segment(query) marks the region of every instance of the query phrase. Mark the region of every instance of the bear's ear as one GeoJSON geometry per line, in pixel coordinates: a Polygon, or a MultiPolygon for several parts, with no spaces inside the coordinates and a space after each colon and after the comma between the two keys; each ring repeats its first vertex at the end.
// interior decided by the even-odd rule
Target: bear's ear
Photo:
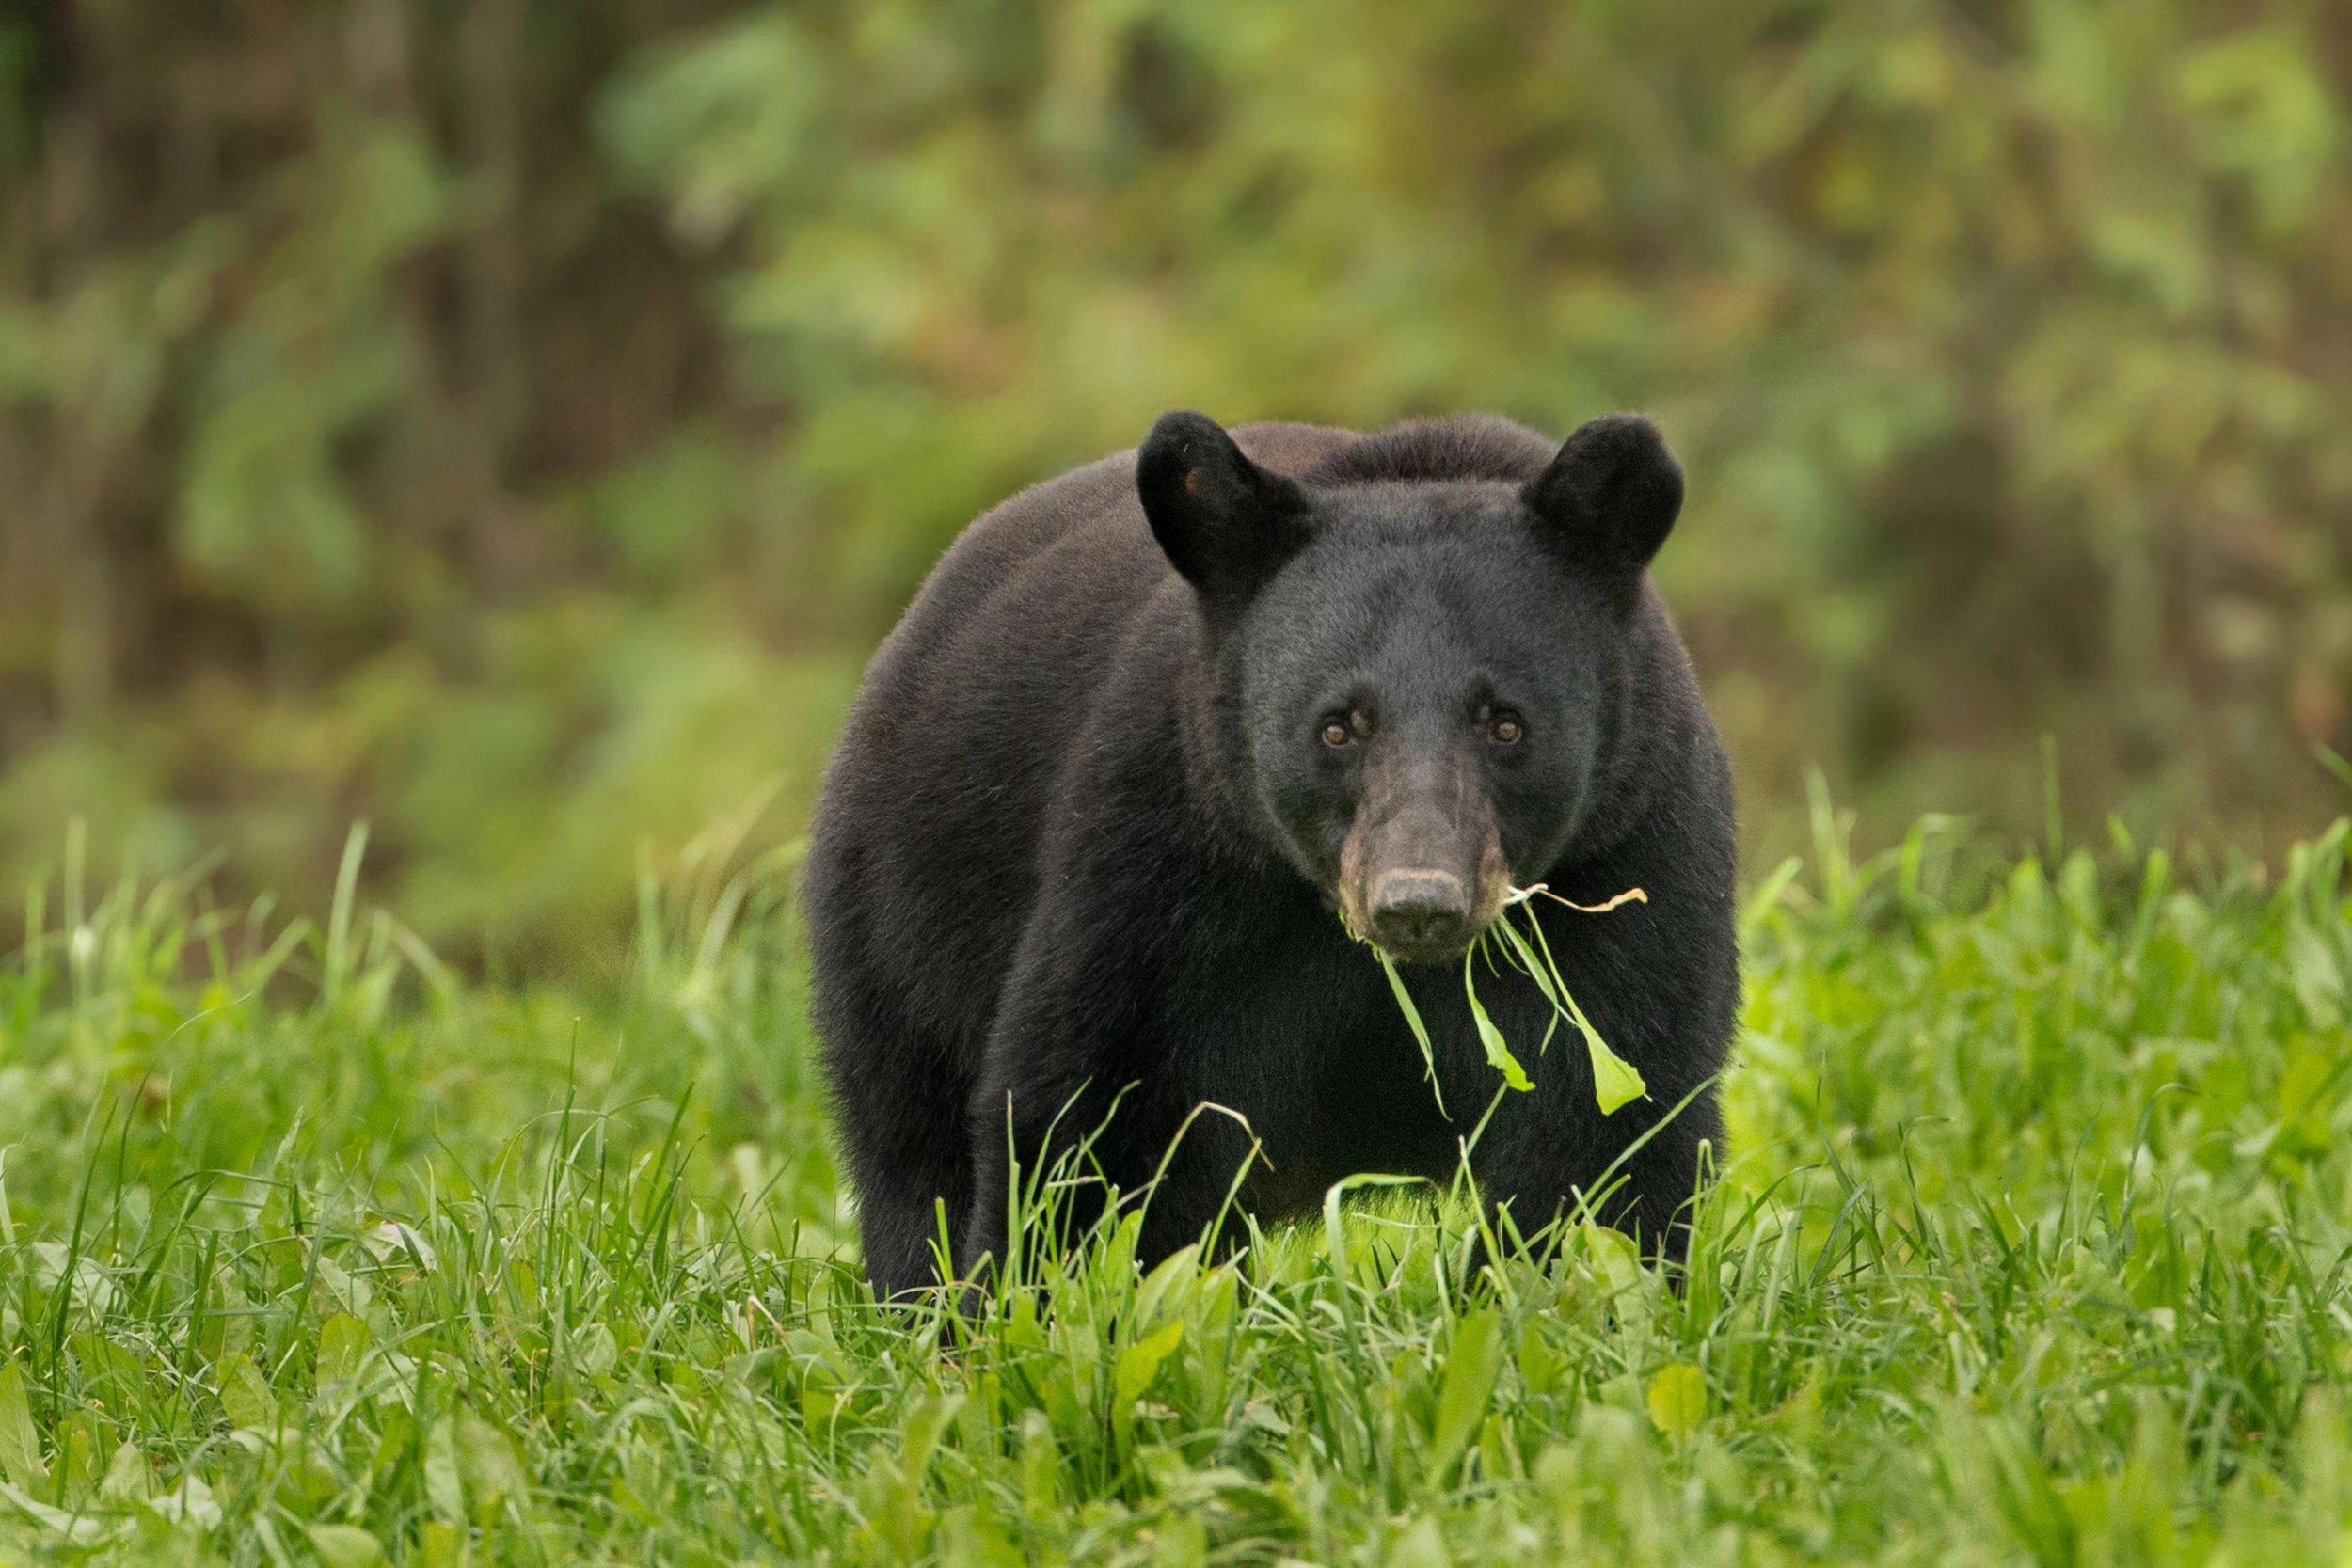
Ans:
{"type": "Polygon", "coordinates": [[[1152,532],[1170,562],[1210,603],[1232,604],[1248,596],[1307,542],[1307,499],[1295,482],[1253,465],[1220,426],[1199,412],[1176,411],[1158,418],[1138,451],[1136,485],[1152,532]]]}
{"type": "Polygon", "coordinates": [[[1638,575],[1657,553],[1677,519],[1683,498],[1683,474],[1653,423],[1639,415],[1613,414],[1590,420],[1570,436],[1545,471],[1523,489],[1523,500],[1575,561],[1611,571],[1638,575]]]}

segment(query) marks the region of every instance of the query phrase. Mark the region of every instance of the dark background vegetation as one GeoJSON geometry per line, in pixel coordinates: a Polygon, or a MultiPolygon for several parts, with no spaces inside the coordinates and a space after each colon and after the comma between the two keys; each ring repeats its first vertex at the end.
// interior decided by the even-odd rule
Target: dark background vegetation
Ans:
{"type": "Polygon", "coordinates": [[[1740,765],[1754,850],[1793,842],[1809,766],[1880,831],[1926,807],[2039,828],[2049,743],[2069,818],[2266,847],[2343,807],[2314,748],[2352,740],[2352,8],[2329,0],[1607,1],[1576,5],[956,0],[20,0],[0,9],[0,887],[56,864],[80,817],[93,865],[164,868],[223,853],[217,883],[323,901],[351,820],[372,822],[371,884],[437,942],[523,965],[582,954],[621,927],[640,865],[791,840],[863,657],[955,531],[1010,489],[1133,440],[1167,406],[1375,426],[1416,412],[1494,408],[1554,432],[1620,405],[1654,411],[1693,476],[1686,523],[1661,563],[1740,765]]]}

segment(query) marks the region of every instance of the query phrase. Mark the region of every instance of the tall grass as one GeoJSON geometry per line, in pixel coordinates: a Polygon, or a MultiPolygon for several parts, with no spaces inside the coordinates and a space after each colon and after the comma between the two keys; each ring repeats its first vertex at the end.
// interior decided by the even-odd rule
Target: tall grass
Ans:
{"type": "Polygon", "coordinates": [[[876,1309],[863,1291],[812,1074],[784,860],[741,870],[720,842],[648,894],[628,972],[518,991],[463,979],[351,895],[322,927],[209,905],[200,884],[45,889],[0,982],[0,1555],[251,1562],[663,1561],[1991,1562],[2335,1561],[2352,1537],[2352,1436],[2346,1426],[2352,944],[2343,827],[2294,850],[2279,872],[2221,865],[2185,884],[2165,854],[2130,847],[2013,862],[1942,823],[1858,863],[1824,809],[1811,866],[1759,882],[1744,911],[1751,988],[1728,1097],[1732,1159],[1698,1212],[1688,1281],[1670,1289],[1613,1231],[1579,1227],[1550,1259],[1489,1267],[1468,1204],[1383,1189],[1212,1264],[1190,1253],[1138,1275],[1131,1214],[1071,1259],[1036,1250],[970,1321],[876,1309]]]}

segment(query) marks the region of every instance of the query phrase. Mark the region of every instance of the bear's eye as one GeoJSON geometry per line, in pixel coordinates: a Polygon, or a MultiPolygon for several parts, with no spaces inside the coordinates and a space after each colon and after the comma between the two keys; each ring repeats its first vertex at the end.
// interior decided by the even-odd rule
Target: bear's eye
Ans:
{"type": "Polygon", "coordinates": [[[1522,738],[1524,732],[1523,724],[1517,716],[1505,713],[1493,716],[1489,721],[1489,736],[1497,744],[1511,745],[1522,738]]]}
{"type": "Polygon", "coordinates": [[[1335,750],[1343,748],[1351,743],[1355,737],[1355,733],[1346,720],[1337,717],[1326,719],[1320,729],[1320,737],[1326,746],[1335,750]]]}

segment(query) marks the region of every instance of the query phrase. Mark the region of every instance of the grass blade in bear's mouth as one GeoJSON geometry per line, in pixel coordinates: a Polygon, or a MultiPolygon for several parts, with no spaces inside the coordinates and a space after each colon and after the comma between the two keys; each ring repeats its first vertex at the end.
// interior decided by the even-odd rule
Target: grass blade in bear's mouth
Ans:
{"type": "MultiPolygon", "coordinates": [[[[1585,1042],[1593,1072],[1597,1104],[1605,1117],[1646,1095],[1646,1084],[1638,1069],[1613,1052],[1569,992],[1550,952],[1542,927],[1531,909],[1526,917],[1534,943],[1511,924],[1511,912],[1539,895],[1584,913],[1604,913],[1633,902],[1647,903],[1645,891],[1632,888],[1598,905],[1581,905],[1536,885],[1511,889],[1492,927],[1480,935],[1464,955],[1463,977],[1466,1000],[1487,1060],[1513,1090],[1532,1089],[1533,1082],[1476,994],[1473,967],[1476,957],[1495,943],[1512,966],[1530,977],[1555,1014],[1538,1050],[1539,1056],[1561,1020],[1572,1024],[1585,1042]]],[[[1372,947],[1422,1054],[1428,1078],[1441,1116],[1447,1116],[1438,1083],[1430,1035],[1398,971],[1396,958],[1355,929],[1343,913],[1341,921],[1351,936],[1372,947]]]]}
{"type": "Polygon", "coordinates": [[[1395,999],[1424,1059],[1427,1080],[1431,1086],[1441,1117],[1450,1121],[1450,1115],[1446,1112],[1435,1070],[1434,1053],[1429,1033],[1397,969],[1395,961],[1385,952],[1374,945],[1374,951],[1386,974],[1395,999]]]}
{"type": "Polygon", "coordinates": [[[1473,961],[1485,944],[1483,938],[1464,954],[1463,975],[1466,998],[1488,1063],[1500,1072],[1510,1088],[1524,1091],[1532,1089],[1533,1084],[1499,1029],[1493,1022],[1476,994],[1472,973],[1473,961]]]}
{"type": "Polygon", "coordinates": [[[1634,1100],[1647,1097],[1646,1085],[1638,1069],[1612,1050],[1569,992],[1554,960],[1540,923],[1530,910],[1527,922],[1535,941],[1534,946],[1509,922],[1510,906],[1525,904],[1533,894],[1540,893],[1581,912],[1603,913],[1629,902],[1648,902],[1644,889],[1633,888],[1597,906],[1578,905],[1536,884],[1527,889],[1515,889],[1494,928],[1503,939],[1507,955],[1534,980],[1554,1008],[1556,1018],[1565,1017],[1584,1038],[1593,1070],[1597,1103],[1604,1116],[1611,1115],[1634,1100]]]}

